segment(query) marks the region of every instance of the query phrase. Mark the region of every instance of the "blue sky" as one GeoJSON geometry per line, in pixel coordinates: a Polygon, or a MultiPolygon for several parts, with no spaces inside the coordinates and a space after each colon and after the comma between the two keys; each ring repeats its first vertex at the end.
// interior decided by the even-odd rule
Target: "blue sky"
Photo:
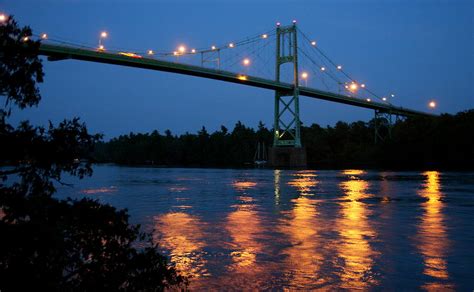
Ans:
{"type": "MultiPolygon", "coordinates": [[[[107,46],[144,50],[154,48],[169,51],[182,43],[203,47],[249,36],[272,28],[277,21],[288,23],[297,18],[299,27],[307,34],[318,41],[318,45],[357,79],[363,79],[376,92],[381,95],[396,93],[395,104],[426,111],[428,101],[434,99],[439,103],[436,112],[454,113],[474,107],[474,1],[399,0],[323,1],[269,1],[190,1],[150,1],[14,0],[0,0],[0,11],[14,15],[21,25],[30,25],[37,34],[45,32],[52,36],[80,43],[96,44],[100,30],[107,30],[111,36],[106,40],[107,46]]],[[[195,132],[203,125],[212,131],[224,125],[230,128],[239,120],[254,128],[260,119],[270,128],[273,118],[273,92],[194,77],[107,65],[75,61],[50,62],[44,61],[45,81],[41,86],[43,100],[38,108],[17,113],[13,120],[29,119],[38,124],[79,116],[85,121],[92,132],[104,133],[107,138],[126,133],[171,129],[173,133],[195,132]]],[[[304,124],[332,125],[337,121],[369,120],[373,115],[372,111],[301,97],[301,118],[304,124]]]]}

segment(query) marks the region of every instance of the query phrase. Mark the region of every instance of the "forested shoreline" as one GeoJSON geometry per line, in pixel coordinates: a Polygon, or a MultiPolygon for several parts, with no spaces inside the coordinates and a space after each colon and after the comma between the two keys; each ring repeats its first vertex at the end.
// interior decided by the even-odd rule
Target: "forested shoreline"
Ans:
{"type": "MultiPolygon", "coordinates": [[[[431,118],[409,118],[398,121],[391,127],[391,138],[386,127],[381,127],[382,138],[375,143],[374,127],[375,119],[368,122],[359,121],[351,123],[338,122],[333,126],[322,127],[316,124],[309,126],[302,126],[302,142],[307,152],[308,168],[350,168],[355,167],[397,169],[421,169],[434,168],[457,169],[474,169],[474,108],[454,115],[446,114],[431,118]]],[[[261,122],[255,130],[237,121],[234,129],[230,130],[223,126],[217,131],[210,133],[203,127],[195,134],[187,133],[174,136],[170,130],[160,133],[156,130],[150,133],[132,133],[114,138],[107,142],[100,142],[96,144],[93,157],[97,163],[114,163],[128,165],[145,165],[195,167],[246,167],[253,166],[254,157],[258,141],[267,146],[272,146],[272,131],[261,122]]],[[[376,120],[380,124],[384,124],[385,120],[376,120]]]]}

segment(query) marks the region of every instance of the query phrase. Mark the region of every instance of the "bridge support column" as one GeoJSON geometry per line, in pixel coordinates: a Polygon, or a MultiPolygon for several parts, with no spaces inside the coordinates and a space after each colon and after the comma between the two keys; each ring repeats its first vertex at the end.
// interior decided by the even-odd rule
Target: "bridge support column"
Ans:
{"type": "Polygon", "coordinates": [[[307,166],[306,153],[306,149],[303,147],[270,147],[269,154],[269,165],[273,167],[292,168],[302,168],[307,166]]]}
{"type": "Polygon", "coordinates": [[[276,91],[275,94],[274,129],[274,136],[273,147],[269,150],[270,165],[282,167],[302,167],[306,166],[306,153],[301,143],[301,133],[300,129],[301,125],[299,113],[299,83],[298,60],[297,33],[296,22],[292,25],[283,27],[277,26],[276,31],[276,81],[280,83],[281,71],[281,65],[288,63],[292,63],[293,89],[286,92],[276,91]]]}
{"type": "Polygon", "coordinates": [[[375,110],[374,121],[373,119],[374,127],[374,140],[376,144],[387,139],[391,139],[392,137],[392,114],[389,112],[377,110],[375,110]]]}

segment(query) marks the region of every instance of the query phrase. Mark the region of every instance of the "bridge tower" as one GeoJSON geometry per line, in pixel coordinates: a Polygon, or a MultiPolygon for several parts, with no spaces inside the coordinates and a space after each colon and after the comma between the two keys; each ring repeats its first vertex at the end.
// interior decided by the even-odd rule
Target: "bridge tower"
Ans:
{"type": "Polygon", "coordinates": [[[282,27],[278,23],[276,30],[276,81],[280,83],[282,74],[281,66],[290,63],[292,70],[293,88],[288,91],[275,91],[274,126],[274,137],[273,146],[270,150],[270,164],[274,166],[293,167],[301,167],[306,166],[306,153],[301,143],[301,133],[300,129],[301,125],[299,113],[299,84],[298,61],[297,30],[296,23],[294,20],[292,25],[282,27]]]}

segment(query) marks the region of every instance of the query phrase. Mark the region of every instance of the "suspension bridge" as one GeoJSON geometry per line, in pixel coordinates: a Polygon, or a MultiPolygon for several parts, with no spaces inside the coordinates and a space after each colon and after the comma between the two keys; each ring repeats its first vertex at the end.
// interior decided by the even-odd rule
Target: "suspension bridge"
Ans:
{"type": "Polygon", "coordinates": [[[41,40],[39,52],[51,61],[55,61],[71,59],[139,68],[188,75],[272,90],[275,94],[274,103],[274,142],[269,156],[274,165],[297,166],[305,164],[305,152],[301,145],[299,96],[303,96],[373,110],[375,114],[375,138],[382,138],[379,127],[385,126],[391,128],[392,117],[433,116],[433,114],[393,105],[389,97],[377,95],[365,84],[350,76],[341,65],[329,58],[317,43],[300,30],[295,21],[291,25],[283,26],[279,23],[271,30],[245,38],[241,40],[220,45],[211,45],[205,48],[190,48],[182,44],[175,51],[158,51],[150,49],[144,51],[115,48],[107,48],[103,43],[108,34],[104,31],[100,36],[98,46],[84,45],[51,38],[44,34],[38,36],[41,40]],[[307,85],[311,75],[311,86],[307,85]]]}

